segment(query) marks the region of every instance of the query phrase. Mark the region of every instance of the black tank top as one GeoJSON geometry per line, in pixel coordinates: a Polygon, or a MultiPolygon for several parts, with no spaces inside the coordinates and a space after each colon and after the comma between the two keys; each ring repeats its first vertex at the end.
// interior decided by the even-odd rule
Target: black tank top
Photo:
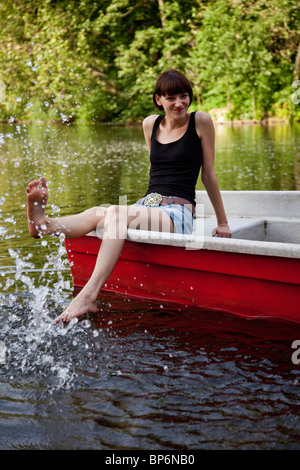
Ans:
{"type": "Polygon", "coordinates": [[[164,196],[171,196],[185,199],[195,205],[195,188],[199,174],[203,159],[201,140],[196,132],[195,123],[195,114],[194,112],[190,114],[188,127],[184,135],[179,139],[171,143],[163,144],[157,141],[156,134],[160,123],[165,115],[158,116],[154,124],[151,137],[151,142],[150,161],[151,165],[150,170],[150,177],[148,189],[146,195],[153,192],[156,192],[164,196]]]}

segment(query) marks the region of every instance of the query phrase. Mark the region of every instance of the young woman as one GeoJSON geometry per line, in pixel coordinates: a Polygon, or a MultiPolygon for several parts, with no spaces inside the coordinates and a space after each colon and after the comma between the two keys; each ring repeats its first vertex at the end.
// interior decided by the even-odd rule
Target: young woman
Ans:
{"type": "Polygon", "coordinates": [[[193,97],[191,85],[183,74],[175,70],[169,70],[159,75],[153,95],[154,104],[160,111],[164,111],[164,115],[152,115],[143,120],[143,128],[150,158],[150,177],[148,189],[144,197],[131,206],[94,207],[76,215],[59,218],[50,218],[45,214],[48,195],[46,178],[30,182],[27,188],[27,203],[28,226],[31,235],[36,238],[46,235],[63,233],[66,237],[73,238],[80,237],[99,227],[104,227],[103,239],[94,270],[88,282],[63,313],[55,321],[69,321],[84,314],[97,311],[96,301],[100,290],[115,267],[123,247],[128,228],[185,233],[192,233],[195,202],[195,186],[202,166],[201,177],[216,214],[217,226],[213,231],[213,236],[224,237],[232,237],[226,216],[214,169],[214,128],[211,118],[205,112],[187,113],[193,97]]]}

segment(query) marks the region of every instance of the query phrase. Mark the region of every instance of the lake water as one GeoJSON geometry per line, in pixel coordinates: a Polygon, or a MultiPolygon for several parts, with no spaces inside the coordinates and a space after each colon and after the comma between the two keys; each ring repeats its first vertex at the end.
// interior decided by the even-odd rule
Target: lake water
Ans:
{"type": "MultiPolygon", "coordinates": [[[[100,203],[118,203],[121,195],[130,204],[143,195],[148,182],[148,157],[141,129],[110,126],[56,126],[19,124],[0,126],[0,395],[0,449],[20,449],[179,450],[216,449],[300,449],[299,389],[300,385],[300,366],[292,361],[292,341],[300,339],[300,326],[261,320],[248,320],[210,311],[180,310],[173,306],[139,301],[110,294],[102,294],[99,312],[66,327],[55,325],[53,320],[70,301],[73,295],[72,281],[63,242],[54,238],[33,241],[27,233],[25,186],[33,179],[44,176],[49,180],[49,215],[69,215],[100,203]]],[[[216,171],[221,190],[300,190],[300,125],[216,127],[216,171]]]]}

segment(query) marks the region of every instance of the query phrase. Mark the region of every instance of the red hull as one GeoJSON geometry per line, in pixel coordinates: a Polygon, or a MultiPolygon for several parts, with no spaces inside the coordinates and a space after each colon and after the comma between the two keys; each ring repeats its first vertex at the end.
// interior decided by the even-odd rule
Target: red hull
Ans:
{"type": "MultiPolygon", "coordinates": [[[[103,290],[116,292],[134,297],[176,303],[182,305],[225,311],[247,317],[273,317],[300,323],[300,259],[245,254],[208,250],[188,250],[182,247],[126,241],[120,259],[103,290]]],[[[65,241],[75,287],[83,287],[92,273],[102,240],[96,237],[87,236],[77,239],[65,241]]]]}

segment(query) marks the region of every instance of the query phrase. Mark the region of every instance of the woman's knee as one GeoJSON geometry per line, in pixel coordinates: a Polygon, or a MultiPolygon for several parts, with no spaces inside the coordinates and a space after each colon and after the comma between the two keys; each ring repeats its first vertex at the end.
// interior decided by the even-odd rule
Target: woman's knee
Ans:
{"type": "Polygon", "coordinates": [[[128,215],[127,206],[110,205],[107,209],[104,221],[104,230],[109,238],[123,238],[125,233],[127,229],[128,221],[128,215]]]}
{"type": "Polygon", "coordinates": [[[122,225],[126,225],[127,227],[128,221],[128,210],[127,206],[112,205],[107,208],[105,218],[105,224],[108,223],[113,222],[122,225]]]}
{"type": "Polygon", "coordinates": [[[91,219],[93,219],[97,222],[99,222],[100,219],[105,217],[107,211],[107,207],[101,206],[95,206],[84,211],[84,214],[91,219]]]}
{"type": "Polygon", "coordinates": [[[107,221],[112,220],[114,220],[119,219],[120,215],[120,209],[118,205],[110,205],[110,206],[106,208],[106,210],[105,217],[107,221]]]}

